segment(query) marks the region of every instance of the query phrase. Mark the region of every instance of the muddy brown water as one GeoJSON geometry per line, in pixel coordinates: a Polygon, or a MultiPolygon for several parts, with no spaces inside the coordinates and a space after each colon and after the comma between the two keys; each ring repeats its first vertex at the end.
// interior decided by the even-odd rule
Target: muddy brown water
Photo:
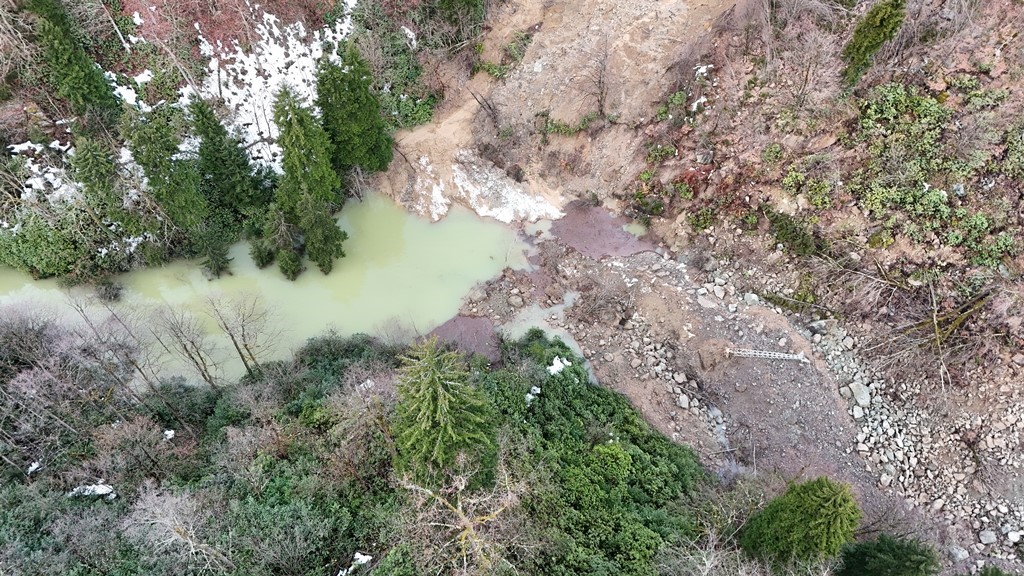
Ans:
{"type": "Polygon", "coordinates": [[[656,247],[651,241],[637,236],[626,229],[632,222],[624,216],[613,216],[604,209],[595,207],[583,201],[575,201],[566,206],[564,217],[552,223],[550,232],[562,242],[588,257],[598,259],[608,256],[623,257],[646,251],[653,251],[656,247]]]}

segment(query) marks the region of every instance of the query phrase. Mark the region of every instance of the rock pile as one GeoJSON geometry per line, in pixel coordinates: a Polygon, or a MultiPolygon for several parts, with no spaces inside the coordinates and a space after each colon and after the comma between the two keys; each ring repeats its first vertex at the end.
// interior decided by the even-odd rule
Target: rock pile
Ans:
{"type": "Polygon", "coordinates": [[[862,363],[855,354],[857,339],[831,321],[816,321],[809,325],[810,336],[815,348],[836,377],[840,395],[849,401],[849,413],[861,426],[851,448],[864,458],[868,470],[876,473],[881,487],[901,491],[910,506],[926,507],[952,524],[965,521],[978,537],[969,551],[953,545],[948,551],[955,562],[965,560],[971,553],[1010,560],[1017,558],[1024,528],[1024,503],[991,496],[979,474],[978,462],[993,462],[1017,468],[1021,467],[1020,444],[1024,429],[1024,407],[1019,398],[1020,390],[1002,389],[1008,401],[1005,411],[996,411],[988,416],[965,415],[951,419],[934,418],[920,402],[921,384],[888,382],[862,363]]]}

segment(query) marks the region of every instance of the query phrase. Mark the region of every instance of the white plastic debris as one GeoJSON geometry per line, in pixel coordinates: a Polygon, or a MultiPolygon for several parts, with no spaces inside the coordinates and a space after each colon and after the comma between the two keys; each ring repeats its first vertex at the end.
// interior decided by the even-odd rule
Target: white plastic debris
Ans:
{"type": "Polygon", "coordinates": [[[171,429],[168,429],[163,431],[163,437],[165,441],[169,441],[173,439],[176,435],[175,430],[171,429]]]}
{"type": "Polygon", "coordinates": [[[552,365],[547,368],[550,375],[554,375],[560,373],[564,368],[573,365],[568,361],[557,356],[552,360],[552,365]]]}
{"type": "Polygon", "coordinates": [[[41,462],[35,460],[29,467],[26,472],[26,475],[30,475],[42,468],[41,462]]]}
{"type": "Polygon", "coordinates": [[[337,576],[346,576],[353,572],[357,567],[368,563],[372,560],[372,556],[366,555],[355,551],[351,565],[347,569],[343,569],[338,572],[337,576]]]}
{"type": "Polygon", "coordinates": [[[116,498],[117,494],[113,487],[107,484],[99,483],[98,484],[82,485],[67,493],[67,497],[100,496],[107,500],[112,500],[116,498]]]}

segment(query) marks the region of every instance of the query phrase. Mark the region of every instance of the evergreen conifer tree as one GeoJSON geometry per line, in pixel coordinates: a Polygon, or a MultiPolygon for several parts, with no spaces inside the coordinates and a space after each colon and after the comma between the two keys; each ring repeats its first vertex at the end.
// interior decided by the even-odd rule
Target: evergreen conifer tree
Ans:
{"type": "Polygon", "coordinates": [[[83,193],[87,206],[99,215],[111,215],[121,210],[123,203],[114,190],[114,181],[116,173],[116,166],[108,150],[100,143],[88,137],[77,137],[75,141],[75,154],[69,159],[74,179],[82,185],[83,193]]]}
{"type": "MultiPolygon", "coordinates": [[[[309,111],[289,89],[285,88],[278,95],[275,105],[275,119],[280,131],[278,142],[283,151],[283,174],[275,195],[275,203],[280,210],[287,224],[298,227],[305,236],[305,249],[325,274],[333,268],[333,260],[344,255],[341,245],[347,236],[337,228],[330,214],[342,204],[341,181],[331,165],[332,146],[327,134],[309,111]]],[[[301,264],[297,267],[289,255],[287,261],[278,260],[283,272],[294,277],[301,271],[301,264]]],[[[282,256],[281,246],[278,252],[278,259],[282,256]]]]}
{"type": "Polygon", "coordinates": [[[352,43],[344,43],[338,52],[342,59],[341,66],[335,65],[325,58],[319,63],[317,74],[317,105],[321,112],[323,126],[329,135],[334,146],[333,165],[341,174],[355,167],[368,171],[384,171],[391,162],[393,141],[381,116],[379,99],[371,90],[373,79],[369,66],[352,43]]]}
{"type": "Polygon", "coordinates": [[[149,184],[149,191],[174,223],[187,232],[195,231],[206,221],[210,212],[208,203],[198,191],[198,174],[195,162],[185,158],[180,158],[178,146],[180,141],[175,110],[165,104],[145,113],[131,111],[125,114],[122,124],[122,134],[125,138],[136,162],[141,166],[149,184]]]}
{"type": "Polygon", "coordinates": [[[299,227],[305,235],[306,253],[310,260],[316,264],[323,274],[329,274],[333,268],[334,260],[346,256],[342,244],[347,238],[347,233],[339,228],[335,220],[331,215],[326,205],[317,203],[310,195],[304,195],[300,201],[299,210],[299,227]]]}
{"type": "Polygon", "coordinates": [[[194,133],[200,140],[198,155],[199,188],[202,194],[211,205],[228,209],[239,218],[246,208],[262,208],[270,200],[255,177],[252,164],[240,140],[230,135],[208,102],[197,98],[190,103],[189,109],[194,133]]]}
{"type": "Polygon", "coordinates": [[[749,520],[741,535],[740,545],[749,554],[777,565],[820,561],[835,556],[843,545],[851,541],[861,514],[849,486],[841,483],[836,483],[825,477],[820,477],[814,480],[799,484],[791,484],[785,493],[769,502],[767,506],[749,520]]]}
{"type": "Polygon", "coordinates": [[[932,576],[938,573],[940,566],[935,552],[932,548],[917,540],[898,539],[886,534],[881,534],[877,539],[850,545],[843,549],[842,566],[835,572],[835,576],[861,576],[865,575],[878,576],[932,576]]]}
{"type": "Polygon", "coordinates": [[[414,346],[409,355],[404,357],[398,385],[399,399],[395,414],[394,429],[398,453],[397,471],[409,474],[422,481],[437,481],[445,469],[451,466],[459,453],[478,456],[493,445],[493,426],[486,399],[480,390],[468,383],[468,374],[462,358],[458,353],[442,349],[434,337],[414,346]]]}
{"type": "Polygon", "coordinates": [[[283,175],[276,190],[275,200],[282,210],[289,214],[296,214],[301,197],[306,194],[335,209],[340,208],[342,197],[340,193],[341,181],[331,164],[333,149],[329,137],[311,113],[288,88],[284,88],[276,97],[274,115],[279,130],[278,143],[283,151],[283,175]]]}

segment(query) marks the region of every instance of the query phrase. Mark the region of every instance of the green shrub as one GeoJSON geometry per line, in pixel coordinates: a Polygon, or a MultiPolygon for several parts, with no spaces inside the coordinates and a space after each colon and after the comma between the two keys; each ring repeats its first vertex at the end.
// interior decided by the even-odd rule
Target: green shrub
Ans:
{"type": "Polygon", "coordinates": [[[775,166],[782,159],[784,151],[782,145],[776,142],[770,144],[763,149],[761,153],[761,159],[763,163],[769,166],[775,166]]]}
{"type": "Polygon", "coordinates": [[[799,484],[791,484],[785,493],[769,502],[767,506],[748,521],[741,534],[740,547],[749,554],[778,566],[823,561],[838,554],[843,545],[851,541],[861,514],[848,485],[834,482],[824,476],[799,484]]]}
{"type": "Polygon", "coordinates": [[[651,164],[659,164],[666,159],[674,156],[677,154],[677,150],[675,146],[670,144],[654,144],[648,147],[648,152],[646,157],[646,161],[651,164]]]}
{"type": "Polygon", "coordinates": [[[873,576],[931,576],[938,573],[940,566],[936,553],[931,547],[917,540],[897,538],[882,533],[877,539],[846,546],[843,550],[841,567],[835,572],[835,576],[861,576],[869,574],[873,576]]]}
{"type": "Polygon", "coordinates": [[[369,576],[418,576],[419,572],[417,571],[414,559],[412,554],[407,546],[402,545],[391,549],[385,555],[373,569],[369,576]]]}
{"type": "Polygon", "coordinates": [[[813,234],[805,223],[789,215],[771,210],[766,208],[765,214],[771,225],[771,231],[776,241],[781,244],[789,251],[800,256],[808,256],[823,252],[828,248],[826,243],[813,234]]]}
{"type": "Polygon", "coordinates": [[[1018,123],[1009,130],[1006,136],[1006,150],[1002,164],[1002,170],[1005,175],[1018,180],[1024,180],[1024,123],[1018,123]]]}
{"type": "Polygon", "coordinates": [[[716,215],[713,208],[705,206],[687,216],[687,219],[693,230],[699,232],[707,229],[714,225],[716,219],[716,215]]]}
{"type": "Polygon", "coordinates": [[[842,56],[847,65],[843,72],[843,78],[848,86],[853,86],[870,66],[872,58],[882,45],[893,37],[902,25],[905,15],[905,0],[883,0],[868,11],[855,28],[853,37],[843,49],[842,56]]]}

